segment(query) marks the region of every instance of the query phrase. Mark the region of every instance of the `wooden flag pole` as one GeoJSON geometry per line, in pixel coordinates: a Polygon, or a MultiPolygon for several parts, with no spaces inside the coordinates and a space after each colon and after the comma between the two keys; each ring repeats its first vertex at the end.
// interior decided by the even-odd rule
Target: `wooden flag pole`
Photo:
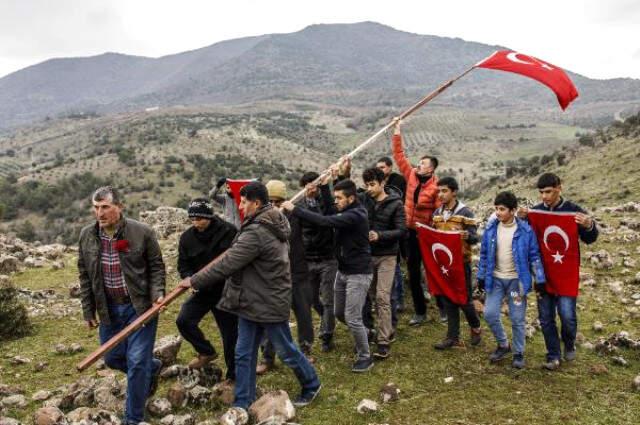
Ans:
{"type": "MultiPolygon", "coordinates": [[[[476,66],[474,65],[456,77],[444,83],[399,115],[399,119],[404,119],[429,102],[451,86],[455,82],[462,78],[472,71],[476,66]]],[[[378,137],[384,133],[396,123],[393,120],[386,125],[373,135],[359,145],[353,150],[338,161],[338,166],[347,159],[352,159],[354,156],[374,142],[378,137]]],[[[305,189],[301,189],[291,200],[291,202],[297,202],[305,195],[305,189]]],[[[311,183],[316,184],[320,182],[324,176],[331,172],[328,168],[315,180],[311,183]]]]}

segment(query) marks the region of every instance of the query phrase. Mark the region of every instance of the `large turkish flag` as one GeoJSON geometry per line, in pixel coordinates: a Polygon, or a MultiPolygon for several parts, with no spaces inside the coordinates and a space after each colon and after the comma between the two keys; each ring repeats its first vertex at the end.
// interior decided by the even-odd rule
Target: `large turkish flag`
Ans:
{"type": "Polygon", "coordinates": [[[496,52],[492,55],[476,64],[475,67],[499,70],[520,74],[536,80],[545,85],[555,92],[560,105],[563,110],[578,96],[578,92],[570,78],[561,68],[531,56],[512,51],[505,50],[496,52]]]}
{"type": "Polygon", "coordinates": [[[545,285],[546,292],[555,295],[577,297],[579,290],[579,272],[580,262],[578,226],[575,221],[575,213],[565,213],[529,210],[528,219],[536,234],[539,244],[547,281],[545,285]]]}
{"type": "Polygon", "coordinates": [[[234,199],[236,206],[239,210],[239,212],[241,223],[244,219],[244,215],[243,210],[239,209],[240,199],[241,198],[240,194],[240,190],[247,184],[255,180],[238,180],[226,179],[226,183],[229,187],[234,199]]]}
{"type": "Polygon", "coordinates": [[[460,232],[444,232],[418,223],[417,230],[422,257],[424,262],[429,289],[432,295],[444,295],[455,304],[462,305],[468,303],[468,295],[465,277],[462,238],[460,232]]]}

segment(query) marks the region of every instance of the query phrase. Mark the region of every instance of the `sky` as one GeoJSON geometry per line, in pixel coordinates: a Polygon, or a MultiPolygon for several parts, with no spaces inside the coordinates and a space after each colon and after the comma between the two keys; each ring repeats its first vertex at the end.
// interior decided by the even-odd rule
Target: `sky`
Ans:
{"type": "Polygon", "coordinates": [[[51,58],[89,56],[112,52],[154,57],[195,49],[229,39],[263,34],[296,32],[311,24],[374,21],[408,32],[458,38],[494,45],[502,45],[591,78],[640,77],[640,0],[540,0],[534,1],[470,0],[422,1],[386,0],[234,0],[225,2],[216,0],[0,0],[0,77],[51,58]]]}

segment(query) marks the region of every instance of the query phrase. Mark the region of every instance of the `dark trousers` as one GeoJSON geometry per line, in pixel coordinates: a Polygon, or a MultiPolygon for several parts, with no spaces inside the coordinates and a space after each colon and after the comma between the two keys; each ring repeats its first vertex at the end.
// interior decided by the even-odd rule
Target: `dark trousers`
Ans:
{"type": "Polygon", "coordinates": [[[448,320],[447,325],[448,323],[447,337],[454,339],[459,339],[460,329],[460,309],[463,312],[469,325],[473,329],[480,328],[480,321],[472,301],[471,270],[471,266],[468,262],[464,264],[466,285],[467,291],[467,303],[464,305],[457,305],[450,301],[446,296],[442,296],[443,301],[448,320]]]}
{"type": "Polygon", "coordinates": [[[199,323],[208,312],[212,313],[221,334],[225,361],[227,369],[226,378],[235,380],[235,352],[238,335],[238,321],[236,315],[220,310],[215,306],[220,300],[222,289],[211,291],[200,291],[191,295],[183,305],[176,320],[176,324],[180,333],[194,348],[200,355],[214,355],[216,352],[199,327],[199,323]]]}
{"type": "MultiPolygon", "coordinates": [[[[293,283],[292,286],[292,309],[296,319],[298,344],[304,353],[308,352],[313,344],[314,338],[314,332],[311,311],[311,305],[313,301],[313,291],[306,275],[302,276],[292,276],[293,283]]],[[[275,349],[272,343],[266,337],[262,344],[263,354],[263,361],[267,363],[273,363],[275,359],[275,349]]]]}
{"type": "Polygon", "coordinates": [[[408,239],[407,240],[408,246],[407,265],[410,288],[413,301],[415,314],[422,315],[426,314],[427,308],[422,285],[422,279],[421,266],[423,261],[417,235],[417,231],[414,229],[409,229],[408,239]]]}

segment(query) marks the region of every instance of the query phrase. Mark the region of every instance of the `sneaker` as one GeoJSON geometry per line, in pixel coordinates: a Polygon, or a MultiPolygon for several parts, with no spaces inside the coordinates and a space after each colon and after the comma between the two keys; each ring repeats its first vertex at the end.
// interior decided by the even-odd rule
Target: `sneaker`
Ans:
{"type": "Polygon", "coordinates": [[[374,357],[380,359],[385,359],[389,357],[390,353],[390,347],[387,345],[381,344],[377,344],[377,349],[373,354],[374,357]]]}
{"type": "Polygon", "coordinates": [[[149,393],[148,397],[152,396],[156,393],[158,386],[160,373],[162,368],[163,362],[159,359],[153,358],[154,371],[152,377],[149,389],[149,393]]]}
{"type": "Polygon", "coordinates": [[[260,376],[265,374],[270,371],[274,367],[273,363],[269,362],[265,362],[264,360],[257,365],[256,370],[256,375],[260,376]]]}
{"type": "Polygon", "coordinates": [[[372,359],[370,358],[366,358],[368,359],[357,360],[353,365],[351,371],[357,373],[363,373],[368,371],[373,367],[374,363],[372,359]]]}
{"type": "Polygon", "coordinates": [[[470,342],[472,346],[476,346],[480,344],[482,339],[481,335],[482,333],[482,329],[480,328],[472,328],[471,331],[471,337],[470,342]]]}
{"type": "Polygon", "coordinates": [[[438,350],[444,350],[452,348],[465,348],[464,343],[458,339],[448,337],[444,339],[441,342],[434,344],[434,348],[438,350]]]}
{"type": "Polygon", "coordinates": [[[569,351],[565,351],[564,356],[564,360],[568,362],[571,362],[575,360],[577,355],[575,348],[574,350],[569,351]]]}
{"type": "Polygon", "coordinates": [[[523,354],[514,354],[512,361],[512,367],[518,369],[524,369],[525,367],[525,362],[523,354]]]}
{"type": "Polygon", "coordinates": [[[200,369],[207,365],[213,361],[218,357],[217,353],[215,353],[211,355],[206,355],[198,354],[196,358],[192,359],[188,364],[188,367],[192,369],[200,369]]]}
{"type": "Polygon", "coordinates": [[[560,361],[557,359],[547,360],[542,366],[544,368],[551,371],[556,370],[560,367],[560,361]]]}
{"type": "Polygon", "coordinates": [[[510,345],[505,346],[507,347],[498,346],[495,351],[491,354],[489,358],[490,362],[495,363],[500,361],[507,357],[511,352],[511,348],[510,345]]]}
{"type": "Polygon", "coordinates": [[[416,326],[420,325],[426,321],[426,315],[415,314],[410,320],[409,322],[409,326],[416,326]]]}
{"type": "Polygon", "coordinates": [[[222,425],[243,425],[247,424],[249,420],[249,416],[247,411],[243,408],[239,407],[231,407],[220,417],[219,422],[222,425]]]}
{"type": "Polygon", "coordinates": [[[323,336],[322,339],[321,351],[326,353],[332,351],[334,347],[333,341],[332,340],[332,336],[323,336]]]}
{"type": "Polygon", "coordinates": [[[295,407],[304,407],[308,405],[315,400],[322,387],[320,385],[317,389],[313,390],[306,391],[304,392],[292,402],[295,407]]]}

